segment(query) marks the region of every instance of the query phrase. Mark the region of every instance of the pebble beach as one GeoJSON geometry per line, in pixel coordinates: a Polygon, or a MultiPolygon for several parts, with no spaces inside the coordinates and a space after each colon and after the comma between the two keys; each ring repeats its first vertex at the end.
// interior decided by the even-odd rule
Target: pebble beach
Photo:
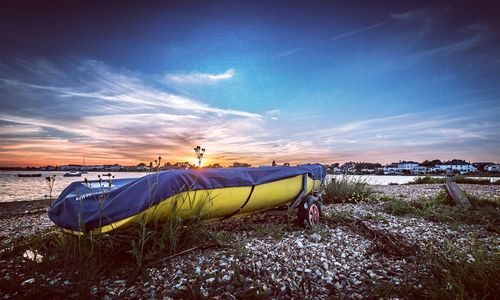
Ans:
{"type": "MultiPolygon", "coordinates": [[[[90,295],[96,299],[168,299],[191,298],[194,290],[201,297],[220,299],[252,298],[257,295],[267,298],[314,298],[321,299],[332,298],[369,299],[375,296],[384,298],[384,287],[410,285],[416,290],[422,288],[422,277],[426,276],[426,265],[420,259],[429,248],[445,252],[451,248],[467,249],[474,244],[479,244],[496,253],[500,250],[500,238],[498,233],[489,231],[486,226],[463,224],[456,226],[415,217],[394,215],[386,212],[382,201],[357,203],[331,204],[323,207],[323,213],[327,215],[333,213],[348,214],[353,220],[352,224],[333,223],[326,219],[316,231],[305,230],[299,227],[278,232],[272,228],[286,225],[286,220],[280,212],[270,212],[230,219],[206,225],[223,236],[224,242],[217,247],[206,249],[199,248],[159,262],[146,268],[144,274],[131,282],[125,274],[118,274],[105,278],[90,286],[90,295]],[[381,240],[377,236],[386,238],[381,240]]],[[[17,203],[0,203],[0,243],[6,246],[13,238],[30,235],[53,226],[46,213],[46,201],[18,201],[17,203]]],[[[22,298],[35,282],[43,287],[45,296],[53,298],[79,298],[73,282],[60,273],[38,274],[19,274],[18,262],[0,257],[0,281],[15,277],[21,278],[17,293],[0,291],[1,298],[22,298]]],[[[376,194],[400,198],[405,201],[415,201],[424,197],[433,197],[443,190],[443,185],[438,184],[418,185],[373,185],[376,194]]],[[[459,186],[468,193],[477,197],[497,199],[500,195],[500,186],[463,184],[459,186]]],[[[406,295],[396,295],[402,298],[406,295]]]]}

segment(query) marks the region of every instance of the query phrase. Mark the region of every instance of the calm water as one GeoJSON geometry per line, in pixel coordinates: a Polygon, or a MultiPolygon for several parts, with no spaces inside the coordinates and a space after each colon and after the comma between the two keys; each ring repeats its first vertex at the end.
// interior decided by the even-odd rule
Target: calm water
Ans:
{"type": "MultiPolygon", "coordinates": [[[[90,172],[79,177],[62,177],[66,172],[62,171],[42,172],[36,171],[32,172],[26,171],[0,171],[0,202],[44,199],[45,195],[49,195],[49,191],[45,177],[49,176],[56,175],[56,178],[53,189],[53,197],[56,198],[71,182],[78,181],[82,181],[86,177],[90,180],[98,180],[98,175],[109,172],[90,172]],[[23,174],[38,173],[42,173],[42,177],[17,177],[19,173],[23,174]]],[[[117,172],[112,174],[117,178],[137,178],[146,175],[142,172],[117,172]]]]}
{"type": "MultiPolygon", "coordinates": [[[[42,172],[42,177],[33,178],[27,177],[17,177],[18,174],[40,173],[41,172],[15,171],[0,171],[0,202],[4,202],[28,200],[44,199],[49,192],[45,177],[48,176],[56,175],[53,191],[53,197],[56,198],[62,191],[66,187],[72,182],[77,181],[81,181],[86,177],[90,180],[96,180],[98,175],[104,172],[90,172],[79,177],[62,177],[66,172],[62,171],[46,172],[42,172]]],[[[388,175],[384,176],[368,175],[349,175],[357,178],[361,178],[365,180],[370,184],[377,185],[386,185],[390,183],[394,183],[403,184],[413,180],[416,176],[406,176],[388,175]]],[[[138,178],[146,175],[142,172],[117,172],[112,174],[117,178],[138,178]]],[[[329,177],[337,177],[343,175],[329,175],[329,177]]]]}

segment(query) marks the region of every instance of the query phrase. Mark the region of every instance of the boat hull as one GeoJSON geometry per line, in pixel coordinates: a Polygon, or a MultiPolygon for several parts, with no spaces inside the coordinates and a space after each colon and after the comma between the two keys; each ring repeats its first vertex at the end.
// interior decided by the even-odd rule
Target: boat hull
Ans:
{"type": "MultiPolygon", "coordinates": [[[[211,220],[224,219],[230,217],[244,215],[270,209],[284,205],[290,204],[302,190],[302,185],[303,177],[308,175],[300,175],[294,177],[256,186],[252,193],[252,187],[235,187],[184,192],[170,197],[159,203],[136,215],[102,227],[98,230],[103,233],[118,229],[119,228],[125,228],[143,222],[149,223],[157,221],[167,220],[175,216],[180,216],[183,220],[195,217],[200,217],[207,220],[211,220]]],[[[321,180],[315,180],[308,178],[308,194],[317,189],[321,186],[321,180]]]]}
{"type": "Polygon", "coordinates": [[[307,165],[307,166],[283,168],[250,168],[213,170],[188,170],[165,172],[149,175],[139,179],[121,179],[117,180],[85,183],[81,182],[72,183],[61,195],[49,210],[49,216],[54,223],[73,233],[82,233],[91,231],[101,233],[132,226],[141,223],[149,223],[179,217],[183,219],[195,218],[210,219],[220,219],[257,212],[292,203],[300,195],[304,196],[319,188],[326,174],[323,165],[307,165]]]}

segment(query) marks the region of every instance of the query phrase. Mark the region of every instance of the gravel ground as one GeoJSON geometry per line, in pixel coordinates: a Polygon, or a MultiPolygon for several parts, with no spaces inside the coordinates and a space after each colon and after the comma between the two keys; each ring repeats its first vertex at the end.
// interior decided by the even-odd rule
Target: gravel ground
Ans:
{"type": "MultiPolygon", "coordinates": [[[[426,267],[417,261],[418,254],[428,248],[448,249],[450,245],[466,249],[474,243],[481,243],[493,251],[500,251],[500,238],[498,234],[487,231],[483,225],[463,225],[455,226],[429,221],[419,218],[396,216],[384,213],[384,202],[353,204],[335,204],[324,207],[324,213],[347,212],[356,220],[362,220],[365,230],[358,230],[352,226],[324,223],[317,230],[309,231],[295,227],[278,232],[262,230],[286,225],[282,214],[271,212],[228,220],[207,225],[225,239],[223,246],[205,250],[198,249],[148,267],[144,276],[131,283],[126,275],[115,275],[104,279],[89,289],[95,298],[107,299],[146,299],[191,298],[194,291],[204,297],[219,299],[253,298],[259,295],[274,298],[340,298],[363,299],[381,295],[380,287],[404,285],[414,286],[417,290],[423,288],[414,272],[424,272],[426,267]],[[383,252],[371,233],[384,233],[401,248],[399,252],[383,252]]],[[[19,214],[0,218],[0,241],[3,246],[14,236],[26,235],[52,226],[45,212],[19,214]]],[[[22,274],[23,282],[15,294],[0,292],[0,298],[18,297],[36,281],[47,286],[51,298],[78,298],[79,294],[75,292],[74,284],[61,275],[49,274],[38,276],[22,274]]],[[[373,186],[376,192],[408,200],[434,196],[442,190],[442,185],[425,185],[373,186]]],[[[500,196],[500,186],[460,185],[464,189],[475,196],[496,198],[500,196]]],[[[0,277],[6,279],[20,274],[13,262],[0,258],[0,277]]]]}

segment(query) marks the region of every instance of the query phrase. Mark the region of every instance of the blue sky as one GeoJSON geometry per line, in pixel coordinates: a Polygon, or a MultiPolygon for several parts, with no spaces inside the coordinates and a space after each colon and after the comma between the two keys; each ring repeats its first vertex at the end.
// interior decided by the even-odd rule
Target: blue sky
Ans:
{"type": "Polygon", "coordinates": [[[500,43],[499,14],[491,2],[434,1],[330,2],[260,1],[252,2],[224,1],[178,2],[89,2],[78,4],[7,1],[0,5],[0,165],[79,163],[84,156],[89,163],[138,163],[160,155],[170,161],[193,160],[192,145],[206,146],[208,162],[246,161],[258,165],[272,161],[297,163],[310,162],[376,161],[385,163],[402,159],[410,160],[462,158],[473,161],[500,161],[500,43]]]}

